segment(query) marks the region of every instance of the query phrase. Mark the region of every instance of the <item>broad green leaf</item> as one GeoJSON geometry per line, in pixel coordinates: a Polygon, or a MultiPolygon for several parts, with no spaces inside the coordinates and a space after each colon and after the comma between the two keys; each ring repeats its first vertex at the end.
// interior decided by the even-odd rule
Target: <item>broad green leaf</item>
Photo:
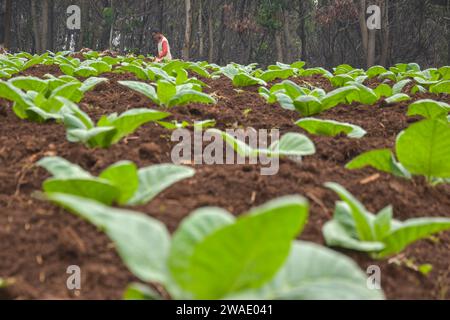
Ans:
{"type": "Polygon", "coordinates": [[[447,81],[442,81],[430,87],[430,92],[436,94],[442,94],[440,93],[450,94],[450,80],[445,80],[447,81]]]}
{"type": "Polygon", "coordinates": [[[387,102],[385,103],[391,104],[398,103],[403,101],[407,101],[411,99],[411,97],[406,94],[402,93],[397,93],[399,94],[395,94],[385,100],[387,102]]]}
{"type": "MultiPolygon", "coordinates": [[[[272,143],[268,150],[268,156],[277,156],[284,157],[289,156],[298,157],[315,154],[316,151],[314,143],[306,136],[302,134],[296,133],[288,133],[283,135],[279,141],[272,143]]],[[[263,154],[263,150],[258,150],[263,154]]]]}
{"type": "Polygon", "coordinates": [[[370,79],[378,76],[388,71],[382,66],[377,65],[369,68],[366,72],[366,74],[370,79]]]}
{"type": "Polygon", "coordinates": [[[169,164],[162,164],[160,165],[155,165],[145,168],[140,169],[138,172],[139,186],[136,192],[128,202],[129,205],[142,205],[149,202],[161,192],[177,182],[194,176],[195,170],[188,167],[169,164]]]}
{"type": "Polygon", "coordinates": [[[374,220],[374,230],[376,239],[382,239],[391,232],[393,215],[393,208],[392,206],[388,206],[380,211],[376,216],[374,220]]]}
{"type": "Polygon", "coordinates": [[[142,67],[130,64],[126,65],[123,65],[116,69],[117,70],[129,72],[133,73],[138,79],[143,80],[148,80],[148,77],[146,72],[142,67]]]}
{"type": "MultiPolygon", "coordinates": [[[[299,96],[299,97],[295,99],[292,103],[296,110],[303,116],[310,116],[318,114],[323,111],[325,109],[321,101],[317,98],[313,96],[299,96]]],[[[279,98],[281,96],[277,95],[279,102],[283,105],[279,98]]]]}
{"type": "Polygon", "coordinates": [[[234,223],[221,228],[207,236],[195,246],[190,257],[189,267],[185,269],[183,276],[191,281],[184,283],[177,282],[181,288],[192,293],[196,299],[221,299],[232,293],[237,293],[241,291],[259,287],[272,278],[285,262],[289,254],[292,241],[302,229],[306,221],[308,210],[307,201],[299,197],[286,197],[268,203],[261,207],[254,209],[248,214],[241,217],[234,223]]]}
{"type": "Polygon", "coordinates": [[[191,259],[196,248],[207,236],[220,229],[235,222],[235,217],[228,212],[220,208],[210,207],[206,207],[197,210],[191,213],[190,216],[183,220],[181,224],[173,236],[168,262],[168,266],[175,281],[181,286],[189,286],[191,281],[190,274],[188,271],[192,263],[191,259]]]}
{"type": "Polygon", "coordinates": [[[160,103],[156,91],[154,87],[146,83],[134,81],[118,81],[119,84],[129,88],[133,90],[142,94],[150,99],[155,103],[159,105],[160,103]]]}
{"type": "Polygon", "coordinates": [[[110,146],[112,142],[113,137],[117,134],[117,129],[113,127],[97,127],[90,129],[71,129],[67,130],[67,139],[71,142],[81,142],[91,147],[97,147],[106,148],[110,146]]]}
{"type": "Polygon", "coordinates": [[[356,238],[351,236],[349,233],[337,220],[333,219],[325,224],[322,230],[323,235],[327,246],[344,248],[358,251],[367,252],[373,252],[384,250],[385,246],[382,242],[372,241],[361,241],[356,238]]]}
{"type": "Polygon", "coordinates": [[[295,241],[292,246],[287,262],[272,280],[261,288],[246,292],[240,295],[229,296],[228,299],[253,299],[276,300],[364,300],[383,299],[384,297],[382,290],[372,290],[367,287],[367,277],[354,261],[344,255],[312,243],[306,242],[295,241]]]}
{"type": "Polygon", "coordinates": [[[139,186],[139,182],[137,166],[133,162],[127,161],[123,161],[116,163],[104,170],[98,177],[108,181],[117,188],[120,192],[117,202],[122,205],[127,203],[128,200],[133,197],[137,190],[139,186]]]}
{"type": "Polygon", "coordinates": [[[80,91],[84,93],[91,90],[96,86],[101,83],[106,82],[109,80],[106,78],[91,77],[84,81],[82,85],[79,89],[80,91]]]}
{"type": "Polygon", "coordinates": [[[374,89],[374,91],[378,98],[379,99],[382,97],[388,97],[392,96],[392,88],[387,84],[383,83],[378,86],[378,87],[374,89]]]}
{"type": "Polygon", "coordinates": [[[161,104],[168,106],[171,99],[175,96],[177,92],[176,85],[164,80],[160,80],[157,84],[157,92],[158,98],[161,104]]]}
{"type": "Polygon", "coordinates": [[[232,82],[234,86],[239,87],[243,87],[257,85],[267,85],[267,84],[264,80],[253,77],[245,73],[238,73],[238,74],[234,76],[232,82]]]}
{"type": "Polygon", "coordinates": [[[79,178],[75,177],[73,178],[53,178],[46,180],[43,184],[43,188],[46,193],[55,193],[55,192],[73,195],[89,199],[92,199],[105,204],[110,205],[119,197],[120,193],[119,189],[107,180],[94,178],[79,178]]]}
{"type": "Polygon", "coordinates": [[[450,80],[450,66],[443,66],[445,67],[441,67],[438,71],[441,76],[443,80],[450,80]]]}
{"type": "Polygon", "coordinates": [[[391,231],[391,233],[383,239],[383,241],[387,247],[376,256],[380,258],[401,252],[408,245],[432,235],[443,231],[450,230],[450,219],[446,218],[418,218],[414,219],[411,219],[403,223],[398,227],[391,231]]]}
{"type": "Polygon", "coordinates": [[[259,78],[266,82],[270,82],[276,79],[286,79],[294,75],[294,70],[292,69],[284,69],[280,70],[270,70],[263,73],[259,76],[259,78]]]}
{"type": "Polygon", "coordinates": [[[119,254],[125,264],[133,274],[143,281],[150,282],[167,283],[167,275],[166,264],[168,256],[170,244],[170,237],[165,225],[155,219],[143,214],[127,210],[122,210],[109,207],[95,201],[74,196],[57,193],[47,195],[50,200],[64,207],[85,219],[106,233],[114,243],[119,254]]]}
{"type": "Polygon", "coordinates": [[[395,85],[394,83],[393,90],[393,95],[398,94],[402,93],[402,92],[406,85],[408,85],[413,80],[407,79],[399,81],[395,85]]]}
{"type": "Polygon", "coordinates": [[[330,109],[336,106],[341,103],[345,102],[346,98],[346,97],[355,92],[359,90],[354,86],[347,86],[332,91],[328,93],[327,94],[322,100],[323,108],[326,110],[330,109]]]}
{"type": "Polygon", "coordinates": [[[379,150],[374,150],[366,152],[360,155],[347,164],[346,168],[351,170],[360,169],[369,166],[381,171],[396,175],[397,176],[407,178],[411,178],[410,173],[399,163],[395,159],[395,158],[390,149],[381,149],[379,150]]]}
{"type": "Polygon", "coordinates": [[[141,126],[146,123],[160,120],[165,118],[170,114],[155,110],[143,108],[139,109],[133,109],[126,112],[122,114],[118,117],[111,121],[108,126],[113,126],[117,131],[112,140],[112,143],[115,143],[119,141],[124,137],[134,132],[141,126]]]}
{"type": "Polygon", "coordinates": [[[23,106],[33,105],[32,101],[19,89],[12,85],[11,83],[2,81],[0,79],[0,98],[4,98],[8,100],[13,101],[23,106]]]}
{"type": "Polygon", "coordinates": [[[325,184],[326,187],[332,190],[337,193],[344,202],[351,208],[356,230],[358,235],[359,240],[366,241],[370,242],[374,240],[374,232],[372,226],[372,218],[370,214],[361,202],[360,202],[349,192],[345,188],[338,184],[329,182],[325,184]]]}
{"type": "Polygon", "coordinates": [[[16,77],[8,81],[11,83],[17,88],[21,89],[25,91],[31,91],[42,92],[46,90],[48,86],[47,81],[41,79],[36,77],[16,77]]]}
{"type": "Polygon", "coordinates": [[[205,93],[199,92],[195,90],[182,90],[174,96],[173,96],[168,105],[169,107],[176,106],[180,106],[189,103],[196,103],[213,104],[217,103],[215,99],[207,94],[205,93]]]}
{"type": "Polygon", "coordinates": [[[400,134],[397,140],[396,151],[399,161],[407,170],[413,174],[423,175],[430,179],[433,177],[444,178],[450,178],[450,123],[439,120],[424,120],[411,126],[400,134]]]}
{"type": "Polygon", "coordinates": [[[414,116],[419,115],[424,117],[428,119],[445,119],[450,111],[450,105],[444,102],[437,101],[429,99],[420,100],[410,105],[408,109],[407,116],[414,116]]]}
{"type": "Polygon", "coordinates": [[[360,102],[360,103],[368,105],[372,105],[376,102],[378,101],[378,97],[376,93],[370,88],[367,87],[362,84],[355,82],[351,82],[350,84],[357,89],[346,96],[346,100],[350,103],[354,101],[360,102]]]}
{"type": "Polygon", "coordinates": [[[52,174],[54,178],[60,179],[81,178],[92,178],[92,175],[79,166],[70,162],[63,158],[59,157],[44,157],[35,164],[42,167],[52,174]]]}
{"type": "Polygon", "coordinates": [[[312,118],[304,118],[296,122],[296,126],[297,125],[312,134],[330,136],[336,136],[344,132],[348,137],[353,138],[361,138],[366,135],[366,131],[358,126],[346,123],[339,122],[332,120],[324,120],[312,118]]]}

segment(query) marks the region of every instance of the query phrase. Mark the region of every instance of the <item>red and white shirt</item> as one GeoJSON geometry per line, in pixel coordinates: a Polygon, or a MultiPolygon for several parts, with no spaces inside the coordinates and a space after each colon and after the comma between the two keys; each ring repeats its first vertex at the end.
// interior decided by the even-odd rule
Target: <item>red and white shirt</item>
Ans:
{"type": "Polygon", "coordinates": [[[163,36],[159,43],[158,44],[158,56],[157,60],[161,61],[161,60],[165,59],[168,60],[172,60],[172,54],[171,56],[170,46],[168,40],[163,36]]]}

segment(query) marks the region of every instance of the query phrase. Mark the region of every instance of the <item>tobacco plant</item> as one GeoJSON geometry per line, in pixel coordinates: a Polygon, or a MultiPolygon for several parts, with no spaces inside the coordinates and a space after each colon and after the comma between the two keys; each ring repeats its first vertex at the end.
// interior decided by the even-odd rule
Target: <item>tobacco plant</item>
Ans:
{"type": "Polygon", "coordinates": [[[410,219],[403,222],[393,219],[393,207],[389,206],[383,209],[376,215],[373,214],[366,209],[363,204],[344,188],[336,183],[327,183],[326,186],[334,191],[338,194],[342,201],[336,203],[333,219],[325,224],[323,228],[323,234],[327,245],[341,247],[359,251],[368,252],[373,258],[380,259],[388,257],[399,253],[412,243],[443,231],[450,230],[450,218],[420,218],[410,219]]]}
{"type": "Polygon", "coordinates": [[[43,183],[43,188],[46,193],[60,192],[98,201],[105,204],[110,205],[114,203],[121,205],[142,205],[148,203],[158,194],[175,183],[181,180],[192,177],[196,171],[188,167],[169,164],[154,165],[144,168],[138,169],[134,163],[129,161],[121,161],[110,166],[101,172],[97,178],[79,166],[59,157],[46,157],[37,162],[37,165],[44,168],[53,175],[43,183]]]}
{"type": "MultiPolygon", "coordinates": [[[[163,223],[147,215],[131,211],[112,208],[91,200],[60,193],[48,194],[49,199],[92,223],[109,236],[123,261],[132,273],[142,281],[162,285],[172,299],[377,299],[383,298],[382,291],[367,289],[366,277],[352,260],[340,254],[314,244],[295,240],[305,225],[308,213],[308,204],[305,199],[297,196],[280,198],[254,209],[238,218],[221,208],[210,207],[198,209],[185,218],[172,238],[163,223]]],[[[155,299],[163,299],[156,291],[143,285],[132,285],[129,290],[142,292],[139,296],[155,299]]]]}

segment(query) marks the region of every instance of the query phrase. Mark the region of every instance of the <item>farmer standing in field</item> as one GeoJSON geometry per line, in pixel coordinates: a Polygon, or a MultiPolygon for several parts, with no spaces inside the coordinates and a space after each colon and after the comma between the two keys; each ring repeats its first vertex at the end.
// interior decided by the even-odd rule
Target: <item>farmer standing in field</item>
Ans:
{"type": "Polygon", "coordinates": [[[156,62],[160,62],[163,60],[171,60],[172,58],[170,47],[169,43],[166,37],[158,30],[153,30],[152,33],[153,40],[157,43],[158,47],[158,56],[155,60],[156,62]]]}

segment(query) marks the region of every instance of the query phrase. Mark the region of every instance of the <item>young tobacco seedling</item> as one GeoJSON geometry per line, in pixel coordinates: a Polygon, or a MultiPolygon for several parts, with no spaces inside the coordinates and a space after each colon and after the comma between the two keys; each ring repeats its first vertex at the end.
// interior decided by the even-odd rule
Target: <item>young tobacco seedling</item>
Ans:
{"type": "Polygon", "coordinates": [[[235,150],[237,154],[245,158],[257,157],[261,155],[271,158],[272,157],[293,157],[298,160],[300,160],[302,156],[313,155],[316,151],[314,144],[309,138],[302,134],[296,133],[288,133],[281,137],[279,141],[275,141],[267,148],[254,148],[236,137],[226,132],[216,129],[209,129],[206,131],[220,137],[235,150]]]}
{"type": "Polygon", "coordinates": [[[321,135],[328,136],[336,136],[343,133],[352,138],[361,138],[365,136],[367,132],[365,130],[358,126],[347,123],[339,122],[332,120],[324,120],[312,118],[304,118],[299,120],[295,124],[297,125],[311,134],[321,135]]]}
{"type": "Polygon", "coordinates": [[[150,122],[155,122],[166,118],[170,114],[163,112],[146,108],[136,109],[132,109],[120,115],[116,113],[107,116],[103,115],[95,126],[88,115],[78,108],[78,106],[65,99],[65,106],[62,111],[63,119],[67,132],[67,139],[71,142],[81,142],[90,147],[108,148],[136,130],[141,126],[150,122]]]}
{"type": "Polygon", "coordinates": [[[58,78],[49,75],[50,79],[42,79],[34,77],[17,77],[12,79],[7,82],[0,81],[0,97],[13,101],[13,111],[20,119],[28,119],[32,121],[41,122],[52,119],[60,120],[62,117],[60,111],[65,104],[59,99],[61,97],[74,102],[79,102],[83,97],[86,92],[92,89],[100,83],[107,81],[105,78],[90,78],[83,82],[81,82],[72,77],[65,76],[58,78]]]}
{"type": "Polygon", "coordinates": [[[376,215],[371,213],[350,193],[344,188],[338,184],[334,183],[325,183],[326,186],[337,193],[342,200],[336,203],[334,215],[333,219],[325,224],[323,228],[323,234],[328,246],[335,246],[359,251],[368,252],[373,258],[382,259],[399,253],[412,243],[443,231],[450,230],[450,218],[420,218],[412,219],[402,222],[393,219],[393,207],[389,206],[383,209],[376,215]]]}
{"type": "Polygon", "coordinates": [[[188,84],[177,85],[165,80],[159,80],[156,85],[157,89],[150,85],[143,82],[131,81],[119,81],[120,84],[144,95],[150,99],[156,104],[161,106],[168,107],[178,106],[190,103],[194,103],[215,104],[217,100],[205,93],[201,92],[201,86],[197,84],[187,83],[188,84]]]}
{"type": "Polygon", "coordinates": [[[195,173],[193,169],[183,166],[168,164],[156,165],[144,168],[138,169],[134,163],[129,161],[122,161],[112,165],[100,173],[98,177],[93,176],[79,166],[59,157],[46,157],[37,162],[37,165],[44,168],[53,175],[43,183],[43,188],[46,193],[57,192],[74,195],[98,201],[108,205],[115,203],[122,205],[142,205],[148,203],[158,194],[175,183],[184,179],[192,177],[195,173]]]}
{"type": "MultiPolygon", "coordinates": [[[[130,271],[142,281],[161,284],[173,299],[379,299],[383,299],[381,290],[369,290],[366,284],[366,277],[352,260],[340,254],[312,243],[294,241],[306,223],[308,212],[307,200],[297,196],[280,198],[255,209],[237,218],[221,208],[211,207],[198,209],[185,218],[172,238],[164,224],[147,215],[131,211],[112,208],[91,200],[59,193],[48,194],[49,199],[92,223],[109,236],[123,261],[130,271]]],[[[149,287],[133,284],[126,293],[124,297],[135,298],[163,299],[149,287]]]]}
{"type": "Polygon", "coordinates": [[[424,120],[412,125],[398,135],[396,143],[396,153],[399,161],[398,163],[390,149],[373,150],[362,154],[347,164],[346,168],[351,169],[359,169],[368,166],[405,178],[410,178],[411,174],[425,176],[430,183],[445,182],[445,179],[450,179],[450,124],[446,116],[441,113],[443,108],[427,102],[422,102],[415,105],[410,109],[409,114],[420,114],[425,116],[429,116],[433,119],[424,120]]]}

